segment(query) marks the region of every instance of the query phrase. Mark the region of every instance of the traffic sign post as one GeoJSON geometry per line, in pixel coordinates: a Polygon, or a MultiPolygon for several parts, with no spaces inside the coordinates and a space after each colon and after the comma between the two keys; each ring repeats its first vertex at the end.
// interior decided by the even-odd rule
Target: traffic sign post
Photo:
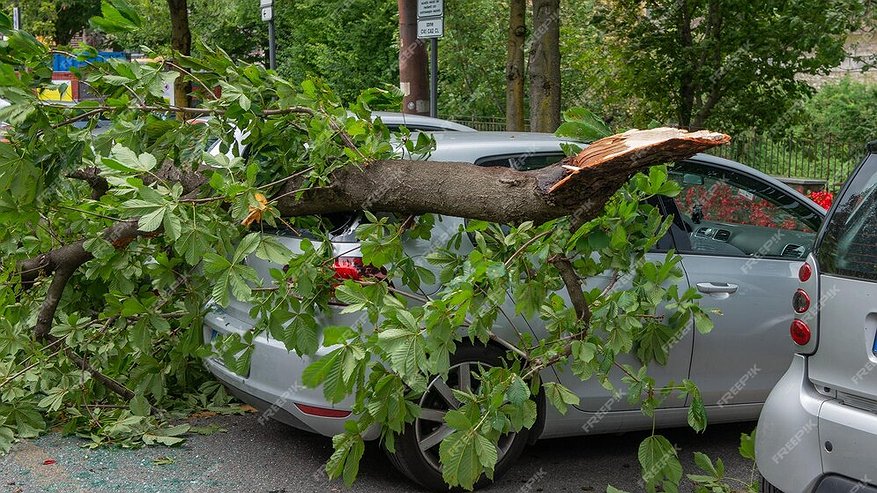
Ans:
{"type": "Polygon", "coordinates": [[[273,0],[260,0],[261,20],[268,23],[269,47],[269,69],[276,69],[276,43],[273,10],[273,0]]]}
{"type": "Polygon", "coordinates": [[[16,7],[13,8],[13,29],[18,30],[22,29],[21,28],[21,19],[20,8],[16,6],[16,7]]]}
{"type": "Polygon", "coordinates": [[[438,38],[442,37],[444,33],[444,11],[443,0],[418,0],[417,19],[417,38],[421,40],[426,39],[430,39],[430,117],[437,117],[437,109],[438,43],[438,38]]]}

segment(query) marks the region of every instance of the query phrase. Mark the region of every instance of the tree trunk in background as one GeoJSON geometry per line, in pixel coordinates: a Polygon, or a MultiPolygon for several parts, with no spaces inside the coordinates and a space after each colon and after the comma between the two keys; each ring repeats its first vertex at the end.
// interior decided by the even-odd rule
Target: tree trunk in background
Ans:
{"type": "Polygon", "coordinates": [[[429,92],[427,72],[427,54],[424,42],[417,39],[417,0],[397,0],[399,12],[400,46],[399,58],[400,88],[404,95],[402,113],[429,115],[429,92]]]}
{"type": "Polygon", "coordinates": [[[533,29],[529,62],[530,90],[530,130],[536,132],[553,132],[560,126],[560,100],[561,92],[559,36],[560,0],[533,0],[533,29]]]}
{"type": "Polygon", "coordinates": [[[524,131],[524,48],[526,32],[525,16],[527,0],[510,0],[510,12],[507,47],[506,82],[506,108],[507,130],[512,131],[524,131]]]}
{"type": "MultiPolygon", "coordinates": [[[[172,30],[171,35],[171,45],[173,50],[183,55],[191,55],[191,33],[189,23],[187,0],[167,0],[170,13],[172,30]]],[[[190,106],[189,95],[189,84],[183,81],[181,76],[174,84],[174,103],[178,106],[190,106]]],[[[182,118],[185,115],[178,115],[182,118]]]]}

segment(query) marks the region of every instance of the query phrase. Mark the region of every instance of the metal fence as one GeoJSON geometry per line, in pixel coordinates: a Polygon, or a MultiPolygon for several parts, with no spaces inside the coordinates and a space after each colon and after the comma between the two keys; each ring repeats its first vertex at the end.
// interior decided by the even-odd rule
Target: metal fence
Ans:
{"type": "MultiPolygon", "coordinates": [[[[452,116],[447,118],[447,119],[460,124],[466,125],[479,131],[505,131],[507,126],[505,117],[464,116],[452,116]]],[[[528,120],[524,121],[525,131],[529,131],[530,125],[528,120]]]]}
{"type": "Polygon", "coordinates": [[[732,138],[732,143],[707,151],[712,154],[737,161],[774,176],[817,180],[822,180],[827,188],[834,190],[841,186],[864,156],[866,151],[864,142],[850,143],[830,136],[816,139],[797,136],[773,137],[750,134],[740,134],[732,138]]]}

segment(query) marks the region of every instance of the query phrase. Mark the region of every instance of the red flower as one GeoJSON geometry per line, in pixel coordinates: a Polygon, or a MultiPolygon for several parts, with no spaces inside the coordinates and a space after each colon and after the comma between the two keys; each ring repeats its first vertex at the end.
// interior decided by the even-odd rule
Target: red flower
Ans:
{"type": "Polygon", "coordinates": [[[818,191],[811,192],[811,193],[807,196],[821,207],[825,209],[829,209],[833,202],[834,197],[833,193],[827,190],[822,190],[818,191]]]}

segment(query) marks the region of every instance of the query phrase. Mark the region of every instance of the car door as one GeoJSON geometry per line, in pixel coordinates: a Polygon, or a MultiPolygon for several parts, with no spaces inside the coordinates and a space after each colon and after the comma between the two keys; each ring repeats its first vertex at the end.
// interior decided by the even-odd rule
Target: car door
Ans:
{"type": "Polygon", "coordinates": [[[722,312],[711,316],[716,326],[709,334],[695,333],[690,376],[700,387],[706,406],[723,406],[763,402],[771,389],[788,367],[793,354],[788,332],[793,316],[790,301],[798,283],[797,272],[813,245],[823,213],[786,187],[740,165],[735,166],[705,161],[688,161],[675,165],[670,174],[682,187],[682,192],[672,199],[667,199],[668,207],[677,211],[673,231],[690,285],[695,286],[703,297],[699,304],[705,309],[722,312]]]}
{"type": "MultiPolygon", "coordinates": [[[[554,370],[558,381],[580,397],[579,410],[600,415],[612,411],[639,410],[640,406],[636,403],[630,403],[625,392],[628,385],[622,382],[623,372],[616,367],[611,369],[609,378],[620,394],[614,395],[608,391],[594,378],[583,381],[564,366],[555,366],[554,370]]],[[[665,365],[650,362],[648,374],[655,379],[657,385],[662,386],[674,382],[678,383],[689,376],[694,336],[691,330],[685,328],[679,335],[668,343],[669,354],[665,365]]],[[[668,251],[674,247],[673,237],[669,233],[660,240],[654,249],[645,255],[646,259],[651,262],[663,262],[668,251]]],[[[586,290],[597,288],[603,289],[611,281],[612,273],[608,272],[602,275],[587,279],[584,286],[586,290]]],[[[618,362],[638,368],[642,366],[635,355],[627,354],[618,356],[618,362]]],[[[671,397],[662,402],[661,408],[683,407],[686,403],[681,399],[671,397]]],[[[613,289],[622,290],[630,288],[633,279],[622,276],[616,283],[613,289]]],[[[688,279],[684,275],[676,281],[680,293],[688,289],[688,279]]],[[[656,311],[656,316],[670,316],[662,305],[656,311]]],[[[652,204],[661,208],[666,215],[665,205],[656,200],[652,204]]],[[[569,299],[564,291],[559,293],[564,298],[569,299]]]]}
{"type": "MultiPolygon", "coordinates": [[[[639,409],[638,405],[630,404],[624,395],[619,398],[615,397],[595,379],[583,381],[565,367],[553,367],[553,371],[558,381],[580,397],[579,410],[591,412],[603,412],[639,409]]],[[[649,374],[655,378],[658,385],[664,385],[671,381],[678,382],[688,377],[693,341],[693,335],[687,330],[677,340],[673,340],[666,366],[653,363],[649,374]]],[[[530,152],[525,154],[506,155],[485,157],[475,161],[478,166],[492,166],[509,167],[519,170],[528,170],[537,169],[560,160],[565,155],[555,152],[530,152]]],[[[672,236],[668,233],[658,244],[654,250],[646,255],[648,260],[654,262],[664,261],[667,251],[674,247],[672,236]]],[[[527,320],[522,317],[515,317],[515,323],[528,327],[537,338],[544,337],[547,333],[541,320],[537,317],[527,320]]],[[[611,281],[611,272],[586,280],[584,289],[603,288],[611,281]]],[[[609,377],[618,390],[622,391],[627,387],[622,381],[623,373],[614,367],[609,377]]],[[[684,400],[670,398],[665,401],[661,407],[683,407],[684,400]]],[[[624,355],[619,358],[619,362],[639,367],[639,363],[634,356],[624,355]]],[[[630,286],[631,280],[621,278],[616,284],[614,289],[624,289],[630,286]]],[[[687,281],[684,277],[678,281],[680,292],[688,289],[687,281]]],[[[663,203],[655,199],[652,204],[659,207],[665,212],[663,203]]],[[[563,290],[557,293],[569,302],[567,292],[563,290]]],[[[514,312],[514,306],[511,302],[508,307],[509,314],[514,312]]],[[[664,315],[662,308],[656,315],[664,315]]],[[[497,321],[502,326],[503,320],[497,321]]]]}

